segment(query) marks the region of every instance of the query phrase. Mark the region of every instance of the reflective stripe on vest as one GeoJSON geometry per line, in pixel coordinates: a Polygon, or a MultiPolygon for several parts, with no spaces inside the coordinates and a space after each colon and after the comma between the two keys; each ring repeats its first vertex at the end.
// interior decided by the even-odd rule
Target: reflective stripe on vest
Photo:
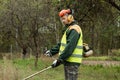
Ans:
{"type": "MultiPolygon", "coordinates": [[[[82,41],[82,31],[80,30],[80,37],[78,41],[77,45],[72,54],[66,61],[70,62],[81,63],[82,60],[82,53],[83,53],[83,41],[82,41]]],[[[68,41],[66,40],[66,32],[68,29],[66,30],[61,40],[61,46],[60,46],[59,55],[61,55],[66,46],[66,42],[68,41]]],[[[72,27],[74,26],[74,25],[72,27]]],[[[76,26],[75,26],[76,27],[76,26]]],[[[79,26],[78,27],[79,27],[79,26]]],[[[80,28],[79,28],[80,29],[80,28]]],[[[66,53],[67,54],[67,53],[66,53]]]]}

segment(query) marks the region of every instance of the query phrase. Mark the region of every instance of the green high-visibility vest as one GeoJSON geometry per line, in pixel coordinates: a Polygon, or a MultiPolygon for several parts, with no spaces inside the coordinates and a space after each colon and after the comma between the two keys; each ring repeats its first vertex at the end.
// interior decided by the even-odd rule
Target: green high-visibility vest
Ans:
{"type": "MultiPolygon", "coordinates": [[[[79,40],[78,41],[77,45],[72,54],[66,61],[70,62],[81,63],[82,59],[83,47],[83,43],[82,36],[83,38],[82,32],[79,26],[78,25],[74,25],[69,27],[68,28],[65,32],[62,37],[61,42],[59,53],[59,55],[61,55],[66,46],[66,42],[67,42],[66,38],[66,34],[67,30],[74,29],[78,32],[79,32],[80,36],[79,40]]],[[[66,54],[67,54],[67,53],[66,52],[66,54]]]]}

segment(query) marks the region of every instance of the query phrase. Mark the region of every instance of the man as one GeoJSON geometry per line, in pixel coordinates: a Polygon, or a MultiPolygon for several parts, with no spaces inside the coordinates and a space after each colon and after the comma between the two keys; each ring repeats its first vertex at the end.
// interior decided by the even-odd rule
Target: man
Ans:
{"type": "Polygon", "coordinates": [[[56,47],[52,48],[52,49],[45,52],[45,55],[50,56],[52,56],[58,53],[59,53],[59,56],[57,60],[53,61],[52,67],[54,68],[60,65],[61,64],[65,65],[64,66],[65,76],[65,80],[77,80],[78,73],[78,69],[80,65],[82,60],[83,46],[82,31],[80,27],[80,26],[77,25],[72,14],[72,11],[70,9],[64,10],[66,9],[62,10],[59,12],[59,16],[61,20],[61,22],[65,25],[64,29],[65,28],[61,41],[61,42],[56,45],[56,47]]]}

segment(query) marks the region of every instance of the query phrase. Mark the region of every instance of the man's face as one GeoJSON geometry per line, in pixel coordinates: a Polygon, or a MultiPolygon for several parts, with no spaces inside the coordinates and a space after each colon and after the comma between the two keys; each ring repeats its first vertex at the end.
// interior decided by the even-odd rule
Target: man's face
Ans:
{"type": "Polygon", "coordinates": [[[67,15],[63,15],[65,16],[61,17],[61,22],[66,25],[67,24],[69,24],[67,17],[67,15]]]}

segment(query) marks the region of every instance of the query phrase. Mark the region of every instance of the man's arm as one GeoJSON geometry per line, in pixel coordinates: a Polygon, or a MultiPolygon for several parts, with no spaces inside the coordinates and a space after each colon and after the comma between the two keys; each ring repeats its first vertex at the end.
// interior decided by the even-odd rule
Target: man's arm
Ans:
{"type": "Polygon", "coordinates": [[[60,44],[62,43],[58,43],[54,48],[50,49],[51,54],[54,55],[58,53],[59,52],[60,44]]]}

